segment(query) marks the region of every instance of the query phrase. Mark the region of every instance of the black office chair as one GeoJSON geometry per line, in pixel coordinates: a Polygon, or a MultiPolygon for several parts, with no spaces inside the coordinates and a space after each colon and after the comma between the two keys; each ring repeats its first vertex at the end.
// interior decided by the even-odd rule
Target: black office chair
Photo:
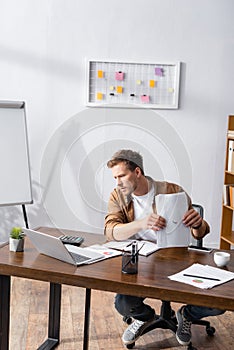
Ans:
{"type": "MultiPolygon", "coordinates": [[[[209,336],[213,336],[215,332],[215,328],[211,326],[209,321],[203,320],[197,320],[192,322],[194,323],[192,324],[202,325],[206,327],[206,331],[209,336]]],[[[202,218],[204,217],[204,210],[202,206],[197,204],[192,204],[193,208],[199,213],[202,218]]],[[[203,245],[203,240],[202,238],[197,240],[196,239],[196,243],[198,247],[202,247],[203,245]]]]}
{"type": "MultiPolygon", "coordinates": [[[[162,303],[160,311],[160,315],[157,315],[156,321],[143,332],[142,335],[149,332],[150,331],[157,328],[165,329],[169,329],[176,333],[177,327],[177,320],[175,315],[175,311],[171,308],[171,304],[170,301],[163,301],[162,299],[162,303]]],[[[197,320],[192,322],[193,324],[202,325],[206,327],[206,331],[209,336],[213,336],[215,332],[215,328],[211,326],[209,321],[203,320],[197,320]]],[[[203,219],[204,213],[204,211],[202,206],[197,204],[192,204],[193,208],[198,211],[198,212],[203,219]]],[[[131,317],[123,317],[123,321],[127,323],[127,324],[131,324],[132,320],[131,317]]],[[[199,248],[203,246],[203,241],[204,240],[200,239],[196,240],[196,244],[199,248]]],[[[196,348],[192,345],[191,341],[187,348],[187,350],[196,350],[196,348]]],[[[135,345],[135,343],[133,343],[126,346],[128,349],[132,349],[135,345]]]]}

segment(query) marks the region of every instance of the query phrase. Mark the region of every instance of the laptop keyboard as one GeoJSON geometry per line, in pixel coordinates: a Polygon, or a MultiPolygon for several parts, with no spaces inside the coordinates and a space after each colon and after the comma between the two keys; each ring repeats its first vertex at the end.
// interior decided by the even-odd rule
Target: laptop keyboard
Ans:
{"type": "Polygon", "coordinates": [[[80,263],[85,261],[90,260],[90,257],[85,256],[77,254],[78,253],[71,252],[70,253],[74,259],[76,263],[80,263]]]}

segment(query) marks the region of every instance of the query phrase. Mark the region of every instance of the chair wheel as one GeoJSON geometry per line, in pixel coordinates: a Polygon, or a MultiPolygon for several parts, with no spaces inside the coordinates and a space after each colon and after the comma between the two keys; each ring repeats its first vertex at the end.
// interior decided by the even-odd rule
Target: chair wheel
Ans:
{"type": "Polygon", "coordinates": [[[132,318],[128,316],[124,316],[123,319],[123,321],[129,325],[132,323],[132,318]]]}
{"type": "Polygon", "coordinates": [[[127,349],[131,349],[135,346],[135,342],[127,345],[126,346],[127,349]]]}
{"type": "Polygon", "coordinates": [[[197,350],[197,348],[193,346],[191,342],[188,344],[187,350],[197,350]]]}
{"type": "Polygon", "coordinates": [[[209,336],[213,336],[215,332],[216,331],[214,327],[210,326],[211,327],[206,327],[206,331],[209,336]]]}

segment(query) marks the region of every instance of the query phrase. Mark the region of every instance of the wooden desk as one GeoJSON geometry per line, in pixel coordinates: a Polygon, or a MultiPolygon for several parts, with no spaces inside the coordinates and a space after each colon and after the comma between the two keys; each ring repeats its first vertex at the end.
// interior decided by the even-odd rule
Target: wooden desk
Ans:
{"type": "MultiPolygon", "coordinates": [[[[50,298],[49,319],[48,338],[38,349],[53,349],[59,341],[61,286],[63,284],[86,288],[85,328],[84,333],[84,349],[88,349],[88,333],[91,289],[101,290],[146,297],[169,301],[214,307],[234,311],[234,280],[209,290],[203,290],[192,286],[169,280],[167,276],[174,274],[196,262],[213,266],[213,253],[209,254],[189,251],[185,248],[169,248],[161,250],[147,257],[140,256],[138,275],[127,275],[121,273],[121,257],[110,259],[86,266],[76,267],[48,257],[38,253],[26,237],[25,251],[21,253],[8,252],[10,247],[6,246],[0,249],[0,288],[1,292],[0,301],[0,349],[8,350],[9,333],[10,289],[10,276],[14,276],[50,282],[50,298]]],[[[85,245],[104,242],[104,236],[63,230],[63,232],[85,236],[85,245]]],[[[55,235],[60,235],[62,231],[46,228],[40,228],[41,231],[55,235]]],[[[234,272],[234,251],[231,251],[231,261],[227,269],[234,272]]]]}

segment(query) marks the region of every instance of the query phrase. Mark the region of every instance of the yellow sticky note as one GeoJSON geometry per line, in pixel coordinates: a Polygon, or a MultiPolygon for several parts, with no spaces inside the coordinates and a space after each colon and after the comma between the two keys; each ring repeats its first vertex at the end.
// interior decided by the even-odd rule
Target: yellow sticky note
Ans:
{"type": "Polygon", "coordinates": [[[175,92],[174,91],[174,89],[172,88],[168,88],[168,92],[171,93],[175,92]]]}
{"type": "Polygon", "coordinates": [[[141,82],[141,80],[137,80],[136,83],[137,85],[141,85],[142,80],[141,82]]]}
{"type": "Polygon", "coordinates": [[[115,87],[114,86],[110,86],[109,89],[112,91],[114,91],[115,87]]]}
{"type": "Polygon", "coordinates": [[[103,94],[101,92],[97,92],[97,96],[96,94],[97,100],[102,100],[103,98],[103,94]]]}
{"type": "Polygon", "coordinates": [[[149,82],[149,86],[152,88],[155,87],[155,81],[154,80],[150,80],[149,82]]]}
{"type": "Polygon", "coordinates": [[[98,70],[97,74],[98,78],[103,78],[104,76],[104,72],[102,70],[98,70]]]}
{"type": "Polygon", "coordinates": [[[123,91],[123,87],[121,86],[117,86],[116,90],[118,94],[119,92],[121,94],[123,91]]]}

